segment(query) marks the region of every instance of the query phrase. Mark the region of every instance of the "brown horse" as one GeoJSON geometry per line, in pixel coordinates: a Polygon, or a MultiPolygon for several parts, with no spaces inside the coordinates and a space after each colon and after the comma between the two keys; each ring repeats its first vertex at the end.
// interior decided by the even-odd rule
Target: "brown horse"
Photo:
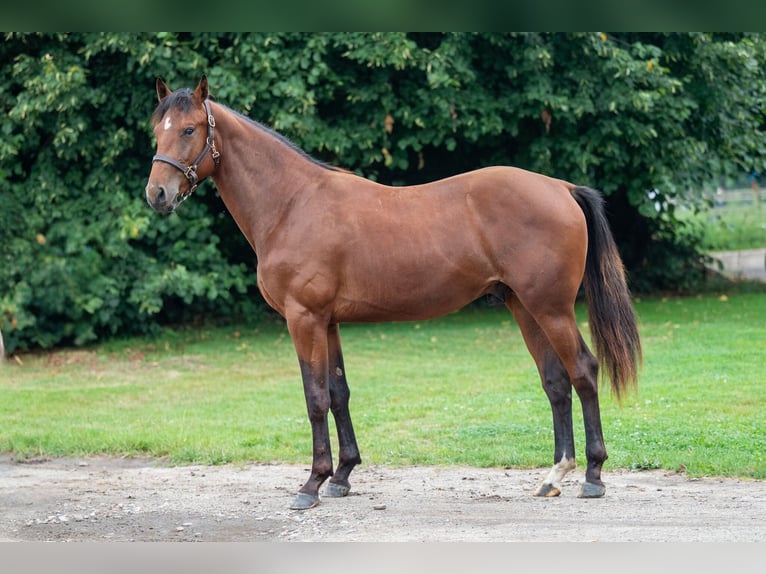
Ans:
{"type": "Polygon", "coordinates": [[[639,335],[622,264],[604,215],[602,198],[597,191],[513,167],[490,167],[427,184],[407,187],[384,186],[314,160],[277,133],[208,98],[208,83],[204,75],[196,88],[172,92],[160,78],[156,86],[159,104],[152,117],[158,146],[146,190],[147,202],[158,212],[171,213],[206,176],[212,178],[224,202],[258,256],[258,285],[266,301],[285,318],[299,361],[313,440],[313,462],[310,476],[291,506],[302,510],[318,504],[320,486],[331,476],[322,496],[344,497],[350,490],[349,473],[361,460],[349,412],[349,394],[338,329],[340,323],[420,320],[445,315],[488,293],[502,300],[517,320],[552,407],[555,439],[554,466],[534,495],[557,496],[562,477],[575,466],[571,388],[576,390],[582,405],[586,439],[587,470],[580,497],[601,497],[605,492],[600,472],[607,455],[603,439],[598,398],[598,370],[601,363],[617,396],[635,383],[641,355],[639,335]],[[575,321],[574,302],[583,282],[589,311],[590,327],[598,361],[586,346],[575,321]],[[334,472],[328,426],[328,410],[332,410],[339,438],[339,463],[334,472]]]}

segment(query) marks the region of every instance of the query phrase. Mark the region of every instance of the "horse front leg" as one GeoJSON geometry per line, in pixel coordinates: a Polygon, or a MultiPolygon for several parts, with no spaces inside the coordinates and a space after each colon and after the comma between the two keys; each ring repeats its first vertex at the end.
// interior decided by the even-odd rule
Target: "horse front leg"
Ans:
{"type": "Polygon", "coordinates": [[[338,325],[330,324],[328,332],[329,381],[330,389],[331,409],[338,433],[339,449],[339,462],[334,475],[325,488],[323,495],[329,497],[342,497],[347,495],[350,490],[349,475],[353,469],[361,460],[350,415],[349,406],[350,391],[347,383],[346,374],[340,342],[338,325]]]}
{"type": "Polygon", "coordinates": [[[328,353],[327,324],[304,312],[288,318],[288,327],[297,352],[303,383],[305,397],[312,434],[312,465],[310,477],[299,491],[290,508],[296,510],[306,510],[319,504],[319,489],[326,479],[333,475],[333,466],[328,426],[328,413],[330,406],[330,395],[328,378],[328,353]]]}

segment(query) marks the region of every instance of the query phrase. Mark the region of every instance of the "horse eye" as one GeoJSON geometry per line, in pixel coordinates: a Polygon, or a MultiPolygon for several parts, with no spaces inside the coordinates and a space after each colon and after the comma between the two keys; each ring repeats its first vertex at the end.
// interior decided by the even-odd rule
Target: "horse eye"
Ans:
{"type": "Polygon", "coordinates": [[[194,130],[194,128],[192,127],[188,127],[184,129],[183,134],[187,136],[189,136],[193,134],[194,130]]]}

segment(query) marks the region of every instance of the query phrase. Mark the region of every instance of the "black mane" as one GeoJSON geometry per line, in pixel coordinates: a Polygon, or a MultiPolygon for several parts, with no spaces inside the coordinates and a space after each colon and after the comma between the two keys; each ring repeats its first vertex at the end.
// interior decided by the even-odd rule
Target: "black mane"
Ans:
{"type": "Polygon", "coordinates": [[[226,109],[239,117],[244,119],[256,127],[286,145],[305,159],[325,169],[333,171],[344,171],[342,169],[317,159],[310,155],[286,137],[263,124],[248,117],[227,107],[222,105],[226,109]]]}
{"type": "MultiPolygon", "coordinates": [[[[182,88],[171,93],[160,102],[152,115],[152,121],[155,123],[159,122],[166,113],[171,109],[179,109],[182,113],[187,113],[192,109],[193,99],[193,91],[188,88],[182,88]]],[[[220,105],[233,114],[245,120],[276,139],[287,146],[305,159],[323,168],[334,171],[344,171],[339,168],[312,157],[285,136],[258,122],[226,106],[220,105]]],[[[216,101],[211,96],[210,101],[216,101]]]]}

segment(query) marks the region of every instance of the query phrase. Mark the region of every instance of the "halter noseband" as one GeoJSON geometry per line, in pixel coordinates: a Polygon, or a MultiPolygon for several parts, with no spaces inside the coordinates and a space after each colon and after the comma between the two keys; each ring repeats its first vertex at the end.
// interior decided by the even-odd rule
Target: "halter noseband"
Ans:
{"type": "Polygon", "coordinates": [[[161,154],[157,154],[153,156],[152,162],[160,161],[173,166],[180,170],[189,182],[190,186],[186,192],[178,193],[179,203],[185,200],[199,185],[197,170],[200,164],[204,159],[208,152],[210,152],[217,168],[220,163],[220,154],[215,145],[214,136],[215,120],[211,112],[209,103],[206,99],[203,103],[207,114],[207,133],[206,144],[204,148],[193,164],[186,166],[180,162],[168,156],[161,154]]]}

